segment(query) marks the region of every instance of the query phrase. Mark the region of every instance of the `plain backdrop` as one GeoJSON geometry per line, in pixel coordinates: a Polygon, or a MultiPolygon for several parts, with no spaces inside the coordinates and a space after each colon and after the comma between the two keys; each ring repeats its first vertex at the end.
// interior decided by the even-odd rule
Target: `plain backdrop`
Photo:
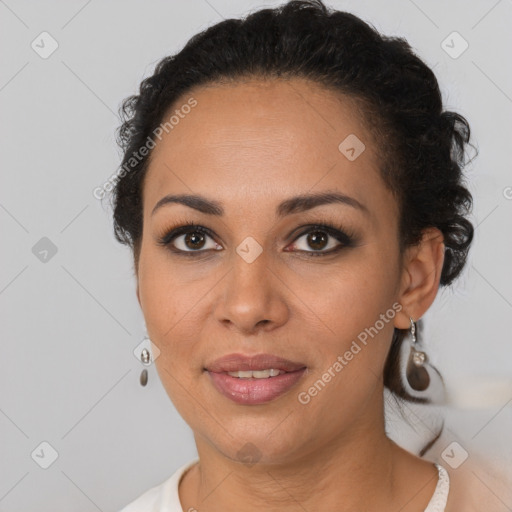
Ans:
{"type": "MultiPolygon", "coordinates": [[[[2,258],[0,268],[1,345],[0,378],[0,512],[116,511],[152,486],[158,484],[196,455],[192,433],[167,397],[153,366],[149,370],[149,383],[145,389],[138,383],[142,366],[133,353],[146,334],[136,295],[130,251],[114,241],[110,210],[93,196],[93,190],[115,173],[121,157],[114,139],[120,101],[134,92],[160,59],[179,50],[192,35],[219,21],[282,2],[211,0],[164,1],[120,0],[27,1],[7,0],[0,2],[0,65],[1,151],[0,215],[2,258]]],[[[442,290],[426,317],[425,339],[430,358],[443,375],[452,404],[440,410],[445,419],[444,433],[429,457],[441,458],[444,450],[462,447],[469,457],[481,456],[498,468],[512,465],[512,348],[510,332],[512,313],[512,201],[511,144],[512,74],[510,64],[512,5],[511,0],[447,1],[378,0],[332,1],[326,4],[358,15],[385,34],[403,36],[435,72],[440,82],[446,109],[458,111],[468,119],[479,155],[467,169],[470,190],[474,195],[475,239],[466,270],[452,289],[442,290]]],[[[389,409],[389,434],[413,451],[441,425],[429,409],[406,407],[411,427],[389,409]]],[[[511,507],[499,489],[475,472],[475,485],[489,486],[489,497],[511,507]]]]}

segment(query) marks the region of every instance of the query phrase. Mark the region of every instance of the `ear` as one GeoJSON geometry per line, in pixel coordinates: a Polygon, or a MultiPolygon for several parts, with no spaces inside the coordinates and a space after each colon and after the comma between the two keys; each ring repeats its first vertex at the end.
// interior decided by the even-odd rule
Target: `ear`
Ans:
{"type": "Polygon", "coordinates": [[[134,250],[133,267],[133,271],[136,283],[136,293],[137,299],[142,310],[142,306],[140,297],[139,282],[138,253],[137,254],[138,249],[137,246],[134,250]]]}
{"type": "Polygon", "coordinates": [[[395,315],[394,323],[395,327],[401,329],[409,329],[411,316],[415,322],[422,317],[434,301],[438,291],[444,260],[445,247],[443,233],[437,228],[424,229],[421,241],[416,245],[407,249],[405,253],[403,263],[402,278],[398,300],[403,309],[395,315]]]}
{"type": "Polygon", "coordinates": [[[139,303],[142,309],[142,307],[140,298],[139,285],[137,281],[136,292],[137,299],[139,303]]]}

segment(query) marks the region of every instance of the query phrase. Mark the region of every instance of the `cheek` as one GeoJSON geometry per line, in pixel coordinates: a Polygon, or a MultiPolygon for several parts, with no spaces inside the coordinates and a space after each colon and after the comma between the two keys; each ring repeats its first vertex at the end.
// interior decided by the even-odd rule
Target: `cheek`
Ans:
{"type": "Polygon", "coordinates": [[[321,312],[322,326],[317,329],[315,341],[316,364],[304,387],[300,389],[302,404],[309,408],[311,417],[321,418],[324,424],[333,425],[333,435],[340,421],[350,421],[346,418],[356,417],[361,407],[378,390],[393,331],[393,319],[395,315],[393,290],[394,280],[389,277],[393,272],[380,272],[361,265],[360,272],[353,266],[350,272],[341,272],[334,278],[325,282],[324,293],[316,294],[314,310],[321,312]]]}
{"type": "Polygon", "coordinates": [[[161,353],[156,365],[167,358],[168,344],[166,340],[171,338],[179,321],[185,314],[183,310],[185,306],[180,296],[176,291],[182,289],[176,279],[176,275],[167,261],[167,265],[152,249],[146,249],[143,244],[139,263],[138,282],[140,300],[148,334],[151,339],[159,348],[161,353]]]}
{"type": "Polygon", "coordinates": [[[182,293],[183,289],[188,289],[184,286],[179,262],[173,263],[166,251],[160,247],[153,247],[150,240],[143,240],[139,263],[138,282],[142,308],[148,329],[152,329],[154,333],[160,337],[174,325],[183,314],[182,310],[186,310],[190,293],[182,293]]]}
{"type": "Polygon", "coordinates": [[[361,253],[349,263],[348,260],[335,271],[329,273],[329,278],[318,281],[322,287],[320,293],[318,287],[305,287],[304,303],[309,304],[322,321],[321,328],[323,335],[317,336],[318,360],[322,366],[316,370],[322,372],[336,361],[338,356],[346,355],[343,374],[351,374],[354,379],[363,378],[359,371],[363,367],[378,375],[383,367],[393,332],[393,320],[396,313],[393,304],[397,308],[395,291],[398,283],[398,269],[394,263],[393,255],[387,255],[374,250],[361,253]]]}
{"type": "Polygon", "coordinates": [[[202,301],[212,286],[194,273],[183,271],[184,264],[173,263],[164,252],[150,249],[141,252],[138,283],[142,309],[149,337],[160,348],[160,357],[155,361],[164,382],[169,380],[168,371],[173,375],[181,375],[180,380],[187,379],[188,375],[198,371],[197,365],[192,365],[195,360],[191,357],[202,337],[201,331],[204,320],[198,316],[202,314],[202,301]]]}
{"type": "Polygon", "coordinates": [[[143,257],[139,269],[139,290],[144,317],[149,338],[159,347],[160,355],[156,360],[155,365],[161,381],[170,399],[183,416],[189,408],[188,400],[190,395],[184,390],[191,390],[198,368],[193,365],[194,359],[192,355],[198,341],[198,324],[193,320],[194,308],[194,298],[196,294],[180,281],[175,271],[167,264],[158,263],[158,258],[151,259],[143,257]]]}
{"type": "Polygon", "coordinates": [[[362,328],[374,323],[376,319],[392,305],[398,284],[398,268],[392,255],[387,255],[382,251],[377,251],[375,245],[371,251],[362,250],[326,271],[323,276],[317,275],[316,286],[313,279],[307,286],[307,299],[321,315],[326,315],[336,333],[340,328],[343,332],[350,326],[362,328]]]}

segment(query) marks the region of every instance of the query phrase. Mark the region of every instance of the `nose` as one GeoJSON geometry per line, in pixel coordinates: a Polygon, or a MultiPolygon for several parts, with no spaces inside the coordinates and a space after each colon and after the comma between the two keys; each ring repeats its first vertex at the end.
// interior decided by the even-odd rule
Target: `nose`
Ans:
{"type": "Polygon", "coordinates": [[[219,283],[219,295],[215,310],[216,319],[227,327],[245,335],[257,334],[261,330],[267,331],[277,328],[285,323],[289,314],[289,310],[286,300],[286,286],[273,270],[269,266],[268,259],[263,251],[253,262],[249,263],[237,255],[234,259],[232,268],[224,278],[223,284],[219,283]]]}

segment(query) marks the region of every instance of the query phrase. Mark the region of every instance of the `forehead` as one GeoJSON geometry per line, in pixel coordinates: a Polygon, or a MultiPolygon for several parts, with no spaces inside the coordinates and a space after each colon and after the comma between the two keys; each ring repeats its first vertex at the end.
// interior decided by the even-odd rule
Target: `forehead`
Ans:
{"type": "Polygon", "coordinates": [[[287,191],[285,195],[298,194],[333,187],[362,199],[364,189],[384,186],[378,170],[379,161],[375,144],[365,128],[361,112],[353,99],[309,81],[301,79],[253,80],[228,84],[216,84],[195,88],[183,95],[163,118],[164,123],[172,114],[179,114],[172,128],[163,134],[153,150],[144,188],[145,207],[150,208],[166,193],[177,191],[185,193],[196,192],[206,194],[213,190],[217,196],[266,201],[271,191],[287,191]],[[364,144],[364,151],[353,161],[343,153],[345,139],[364,144]],[[197,102],[193,108],[180,109],[191,97],[197,102]]]}

